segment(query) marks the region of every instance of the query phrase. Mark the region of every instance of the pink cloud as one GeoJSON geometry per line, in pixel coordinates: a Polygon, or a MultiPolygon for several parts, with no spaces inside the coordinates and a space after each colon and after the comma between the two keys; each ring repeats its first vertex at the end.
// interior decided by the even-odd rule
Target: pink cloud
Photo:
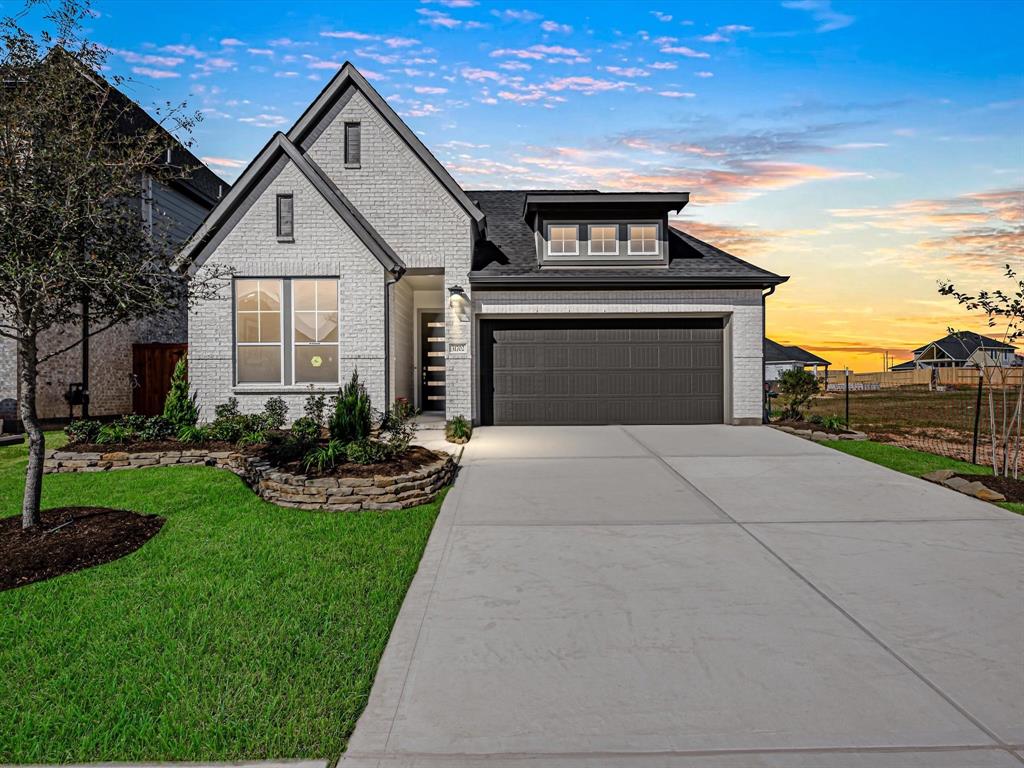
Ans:
{"type": "Polygon", "coordinates": [[[710,54],[705,52],[701,52],[685,46],[667,46],[660,49],[662,53],[680,55],[691,58],[705,59],[710,58],[710,54]]]}

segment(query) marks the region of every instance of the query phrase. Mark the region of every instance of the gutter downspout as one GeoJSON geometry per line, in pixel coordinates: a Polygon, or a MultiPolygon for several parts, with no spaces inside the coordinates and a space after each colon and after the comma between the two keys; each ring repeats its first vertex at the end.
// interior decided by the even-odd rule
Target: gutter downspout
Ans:
{"type": "Polygon", "coordinates": [[[767,291],[762,293],[762,422],[766,425],[769,421],[769,401],[766,383],[766,365],[764,355],[764,340],[766,336],[766,299],[775,292],[777,286],[773,285],[767,291]]]}

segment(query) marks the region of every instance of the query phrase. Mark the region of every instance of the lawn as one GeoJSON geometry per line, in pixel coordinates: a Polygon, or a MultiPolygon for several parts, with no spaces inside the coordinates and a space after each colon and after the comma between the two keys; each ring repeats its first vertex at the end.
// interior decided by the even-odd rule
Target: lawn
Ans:
{"type": "MultiPolygon", "coordinates": [[[[404,511],[332,514],[283,509],[261,501],[231,473],[206,467],[168,467],[126,472],[46,476],[43,506],[102,505],[164,515],[168,521],[160,533],[137,552],[106,565],[0,593],[0,763],[115,761],[224,760],[339,756],[365,704],[382,651],[437,514],[441,501],[404,511]]],[[[0,517],[19,513],[26,448],[0,448],[0,517]]]]}
{"type": "MultiPolygon", "coordinates": [[[[941,469],[949,469],[966,474],[992,474],[991,467],[981,466],[936,455],[892,445],[866,441],[826,441],[821,444],[906,474],[918,476],[941,469]]],[[[1024,514],[1024,503],[1000,503],[999,506],[1019,514],[1024,514]]]]}

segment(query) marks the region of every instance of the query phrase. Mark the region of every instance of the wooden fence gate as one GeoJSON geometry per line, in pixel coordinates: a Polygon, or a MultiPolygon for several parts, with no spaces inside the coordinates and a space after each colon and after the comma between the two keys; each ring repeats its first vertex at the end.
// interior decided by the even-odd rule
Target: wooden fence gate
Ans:
{"type": "Polygon", "coordinates": [[[162,413],[165,400],[170,388],[170,380],[177,362],[187,353],[187,344],[147,343],[149,344],[133,344],[133,360],[132,401],[134,413],[145,415],[158,415],[162,413]]]}

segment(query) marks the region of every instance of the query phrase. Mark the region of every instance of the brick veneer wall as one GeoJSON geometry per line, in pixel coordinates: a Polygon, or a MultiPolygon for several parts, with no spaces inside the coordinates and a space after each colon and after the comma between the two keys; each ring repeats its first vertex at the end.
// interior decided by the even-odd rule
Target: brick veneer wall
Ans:
{"type": "MultiPolygon", "coordinates": [[[[339,319],[340,327],[339,382],[345,382],[356,367],[374,403],[380,408],[386,401],[384,389],[385,344],[384,323],[385,272],[382,266],[290,161],[236,224],[206,263],[227,265],[235,269],[235,277],[339,277],[339,319]],[[295,242],[281,243],[276,238],[276,194],[294,194],[295,242]]],[[[213,407],[235,395],[244,412],[259,412],[268,397],[281,394],[289,405],[289,421],[302,415],[302,404],[308,393],[308,385],[235,386],[231,287],[227,280],[217,299],[197,304],[190,313],[189,336],[189,362],[191,383],[199,396],[203,419],[213,419],[213,407]]],[[[336,392],[338,384],[318,387],[326,391],[336,392]]]]}

